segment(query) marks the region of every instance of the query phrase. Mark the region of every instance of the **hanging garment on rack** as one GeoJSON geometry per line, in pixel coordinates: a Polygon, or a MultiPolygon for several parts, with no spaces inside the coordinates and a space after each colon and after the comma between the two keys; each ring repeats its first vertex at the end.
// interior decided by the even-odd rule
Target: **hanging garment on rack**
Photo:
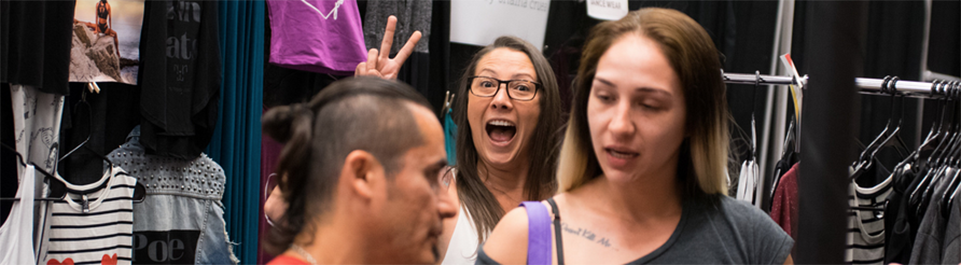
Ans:
{"type": "Polygon", "coordinates": [[[267,0],[271,31],[269,62],[276,65],[299,70],[339,75],[351,75],[359,63],[366,61],[367,55],[364,44],[363,29],[356,0],[339,0],[335,1],[313,0],[267,0]]]}
{"type": "MultiPolygon", "coordinates": [[[[32,163],[36,166],[48,172],[53,172],[58,162],[60,145],[59,140],[64,95],[45,93],[32,86],[14,84],[10,84],[11,101],[13,109],[14,133],[17,152],[24,156],[25,163],[32,163]]],[[[42,206],[44,204],[35,204],[32,212],[34,216],[34,227],[40,227],[46,217],[47,208],[42,206]]],[[[46,188],[41,178],[33,181],[35,189],[34,194],[45,196],[44,192],[46,188]]],[[[39,248],[40,238],[40,230],[35,229],[34,239],[35,249],[39,248]]],[[[18,166],[18,176],[24,176],[24,168],[18,166]]]]}
{"type": "MultiPolygon", "coordinates": [[[[62,115],[63,101],[64,95],[45,93],[35,87],[16,84],[10,84],[12,103],[14,110],[14,135],[16,139],[16,150],[23,155],[27,163],[33,163],[45,170],[52,171],[56,165],[59,153],[59,134],[62,115]]],[[[18,175],[23,176],[22,170],[18,175]]]]}
{"type": "Polygon", "coordinates": [[[146,187],[146,196],[143,202],[133,206],[133,216],[136,221],[133,225],[133,258],[135,263],[155,264],[160,263],[181,264],[235,264],[239,261],[234,257],[227,237],[223,215],[223,206],[220,201],[223,195],[226,178],[221,167],[203,153],[196,159],[186,160],[146,154],[140,142],[140,127],[135,127],[129,134],[127,142],[107,155],[114,163],[128,172],[146,187]],[[173,248],[174,241],[178,241],[180,245],[177,255],[157,255],[158,245],[173,248]]]}
{"type": "Polygon", "coordinates": [[[14,202],[10,212],[6,220],[0,229],[0,265],[29,264],[36,264],[33,248],[33,222],[34,218],[33,213],[34,199],[35,195],[34,188],[35,170],[33,165],[27,165],[21,178],[28,181],[21,181],[16,196],[20,200],[14,202]]]}
{"type": "Polygon", "coordinates": [[[69,190],[88,190],[104,185],[99,190],[83,195],[67,192],[63,200],[48,204],[47,218],[44,226],[38,262],[40,265],[59,264],[131,264],[131,236],[134,218],[132,209],[133,197],[137,180],[117,166],[106,171],[103,176],[103,181],[86,185],[76,185],[64,183],[69,190]]]}
{"type": "Polygon", "coordinates": [[[884,264],[897,263],[906,265],[909,261],[914,240],[911,225],[907,217],[908,209],[907,201],[905,198],[905,193],[914,175],[916,175],[918,167],[914,167],[911,163],[904,163],[902,166],[896,167],[892,174],[893,185],[891,194],[888,198],[888,202],[885,208],[885,214],[887,218],[884,219],[885,225],[885,257],[884,264]]]}
{"type": "Polygon", "coordinates": [[[755,204],[757,176],[757,166],[753,160],[747,160],[742,163],[741,171],[740,171],[736,198],[743,201],[753,204],[755,204]]]}
{"type": "Polygon", "coordinates": [[[382,40],[385,33],[385,27],[389,16],[394,15],[397,19],[393,42],[391,49],[390,54],[396,54],[416,30],[422,32],[422,39],[418,42],[414,48],[414,53],[429,53],[429,39],[431,31],[432,7],[432,1],[426,0],[411,0],[409,1],[368,1],[364,21],[364,25],[363,30],[365,43],[367,48],[375,48],[380,49],[382,40]]]}
{"type": "Polygon", "coordinates": [[[195,159],[205,149],[211,140],[217,122],[222,72],[221,66],[218,28],[219,20],[218,1],[169,1],[145,1],[140,47],[141,63],[138,76],[141,87],[142,143],[149,153],[185,159],[195,159]]]}
{"type": "Polygon", "coordinates": [[[397,79],[409,84],[424,96],[429,98],[431,91],[435,91],[436,88],[431,87],[429,43],[430,44],[433,1],[427,0],[409,0],[405,1],[367,1],[363,24],[364,39],[368,50],[372,48],[380,49],[385,32],[385,26],[390,15],[394,15],[397,19],[394,37],[390,55],[396,55],[414,32],[419,30],[422,34],[422,38],[415,46],[404,66],[398,73],[397,79]]]}
{"type": "Polygon", "coordinates": [[[60,133],[61,159],[56,171],[67,181],[76,184],[86,184],[98,181],[104,169],[101,164],[101,155],[105,155],[125,142],[126,137],[130,130],[142,122],[142,118],[139,111],[141,91],[139,87],[122,83],[104,82],[97,85],[102,89],[101,93],[91,93],[87,91],[88,83],[71,83],[70,87],[71,95],[65,98],[62,122],[60,133]],[[67,156],[69,151],[75,151],[67,156]]]}
{"type": "Polygon", "coordinates": [[[943,264],[957,264],[961,263],[961,196],[956,196],[951,204],[951,211],[945,229],[941,262],[943,264]]]}
{"type": "Polygon", "coordinates": [[[36,87],[44,93],[68,94],[68,81],[70,61],[72,30],[73,20],[76,1],[0,1],[0,50],[0,82],[36,87]]]}
{"type": "Polygon", "coordinates": [[[912,264],[935,264],[942,263],[943,240],[944,240],[948,216],[943,216],[940,196],[948,190],[950,177],[958,174],[959,172],[957,168],[948,167],[945,171],[945,176],[938,179],[938,183],[931,183],[934,185],[934,195],[928,204],[918,230],[909,263],[912,264]]]}
{"type": "Polygon", "coordinates": [[[797,174],[799,169],[799,163],[796,163],[781,177],[774,193],[771,211],[770,214],[773,220],[781,226],[781,228],[796,240],[797,235],[798,207],[798,195],[797,174]]]}
{"type": "MultiPolygon", "coordinates": [[[[885,213],[883,208],[892,191],[891,186],[892,179],[888,178],[876,186],[867,188],[859,187],[852,177],[849,187],[849,207],[873,208],[877,210],[856,210],[852,209],[848,218],[847,247],[845,254],[845,262],[855,264],[882,264],[884,257],[884,223],[885,213]]],[[[872,168],[878,176],[889,176],[890,172],[880,166],[876,166],[872,168]]]]}

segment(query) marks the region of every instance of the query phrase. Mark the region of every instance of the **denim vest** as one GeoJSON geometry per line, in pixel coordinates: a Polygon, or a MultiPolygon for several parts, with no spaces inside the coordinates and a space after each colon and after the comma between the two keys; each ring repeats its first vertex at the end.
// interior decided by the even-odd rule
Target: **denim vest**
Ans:
{"type": "Polygon", "coordinates": [[[221,167],[203,153],[193,161],[145,154],[145,148],[139,143],[140,127],[136,126],[128,136],[126,142],[107,156],[114,165],[121,167],[146,187],[146,196],[142,203],[134,203],[133,240],[133,264],[236,264],[240,261],[234,255],[225,229],[224,212],[222,200],[226,178],[221,167]]]}

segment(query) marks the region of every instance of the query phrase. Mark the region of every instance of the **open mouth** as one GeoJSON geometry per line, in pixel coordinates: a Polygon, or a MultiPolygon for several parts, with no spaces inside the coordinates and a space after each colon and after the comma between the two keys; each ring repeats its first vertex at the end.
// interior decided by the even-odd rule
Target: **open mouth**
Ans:
{"type": "Polygon", "coordinates": [[[628,159],[633,158],[639,155],[639,153],[633,152],[623,152],[615,150],[610,148],[606,148],[607,153],[611,155],[612,157],[620,159],[628,159]]]}
{"type": "Polygon", "coordinates": [[[512,122],[505,120],[492,120],[487,123],[485,128],[487,132],[490,139],[495,142],[502,143],[507,143],[512,140],[516,133],[516,125],[512,122]]]}

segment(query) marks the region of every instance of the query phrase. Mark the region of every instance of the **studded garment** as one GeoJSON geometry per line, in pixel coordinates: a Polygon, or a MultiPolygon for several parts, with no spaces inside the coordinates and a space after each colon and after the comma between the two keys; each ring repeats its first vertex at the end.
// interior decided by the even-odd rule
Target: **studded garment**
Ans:
{"type": "Polygon", "coordinates": [[[127,138],[127,142],[107,155],[115,165],[124,169],[146,187],[146,196],[143,202],[134,204],[133,249],[133,263],[202,264],[236,264],[238,261],[232,252],[226,233],[221,200],[226,179],[222,167],[204,154],[192,160],[181,159],[145,154],[145,150],[139,141],[140,131],[139,125],[131,131],[127,138]]]}

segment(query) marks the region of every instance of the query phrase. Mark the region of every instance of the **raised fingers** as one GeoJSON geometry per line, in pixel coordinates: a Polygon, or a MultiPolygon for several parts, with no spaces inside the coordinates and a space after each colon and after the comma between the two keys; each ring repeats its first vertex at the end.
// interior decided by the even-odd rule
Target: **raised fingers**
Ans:
{"type": "Polygon", "coordinates": [[[380,51],[385,51],[381,53],[382,59],[387,60],[391,49],[391,48],[395,32],[397,19],[394,15],[389,16],[387,24],[383,38],[380,51]]]}
{"type": "Polygon", "coordinates": [[[360,62],[355,69],[355,73],[354,76],[360,76],[364,75],[367,71],[366,62],[360,62]]]}
{"type": "Polygon", "coordinates": [[[422,35],[420,31],[415,31],[408,40],[403,47],[399,50],[398,54],[394,57],[395,62],[399,65],[403,65],[405,61],[408,57],[413,51],[418,41],[421,39],[422,35]]]}
{"type": "Polygon", "coordinates": [[[369,69],[377,69],[378,65],[378,50],[375,48],[373,48],[368,51],[366,66],[369,69]]]}

